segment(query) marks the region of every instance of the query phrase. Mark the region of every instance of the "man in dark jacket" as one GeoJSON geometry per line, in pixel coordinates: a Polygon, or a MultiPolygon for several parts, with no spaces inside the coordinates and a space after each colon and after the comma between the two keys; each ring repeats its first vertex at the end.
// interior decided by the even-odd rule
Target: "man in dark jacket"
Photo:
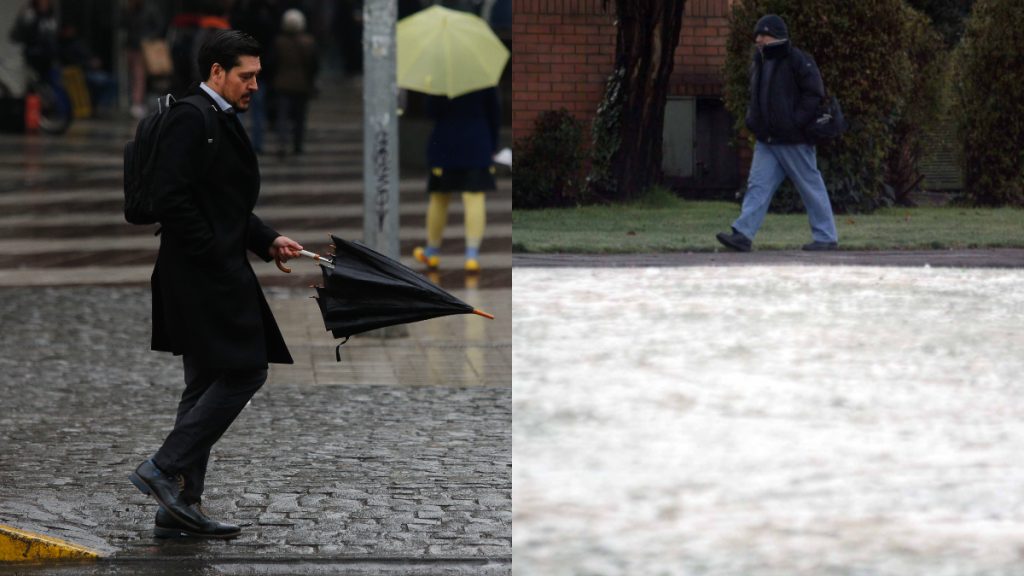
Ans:
{"type": "Polygon", "coordinates": [[[151,282],[153,295],[152,349],[183,355],[186,388],[179,403],[175,426],[154,456],[140,465],[131,476],[132,483],[162,505],[156,517],[156,535],[230,538],[239,534],[239,527],[209,519],[200,507],[210,450],[266,379],[268,362],[291,364],[292,360],[246,255],[247,248],[265,261],[295,258],[302,246],[268,227],[252,211],[257,201],[260,181],[257,159],[236,113],[247,110],[257,86],[260,46],[253,38],[236,30],[214,33],[200,49],[198,61],[207,79],[189,96],[203,108],[180,102],[167,112],[156,154],[154,203],[162,228],[161,244],[151,282]]]}
{"type": "Polygon", "coordinates": [[[803,132],[816,118],[818,107],[824,97],[823,83],[817,66],[809,55],[791,46],[785,21],[775,15],[766,15],[759,20],[755,29],[756,48],[751,69],[750,94],[746,124],[757,140],[740,216],[732,225],[732,233],[719,233],[716,238],[729,249],[750,252],[753,240],[764,219],[775,191],[788,176],[796,187],[806,208],[812,233],[812,242],[803,246],[804,250],[835,250],[839,243],[827,190],[816,164],[816,149],[803,132]]]}

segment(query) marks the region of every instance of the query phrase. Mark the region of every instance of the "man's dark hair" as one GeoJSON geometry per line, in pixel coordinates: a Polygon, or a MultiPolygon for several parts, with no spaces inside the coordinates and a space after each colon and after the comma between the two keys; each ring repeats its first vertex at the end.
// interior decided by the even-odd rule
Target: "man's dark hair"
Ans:
{"type": "Polygon", "coordinates": [[[252,36],[237,30],[215,31],[202,45],[198,54],[198,62],[201,79],[205,80],[209,78],[213,64],[218,63],[227,71],[238,65],[240,56],[260,56],[262,51],[260,44],[252,36]]]}

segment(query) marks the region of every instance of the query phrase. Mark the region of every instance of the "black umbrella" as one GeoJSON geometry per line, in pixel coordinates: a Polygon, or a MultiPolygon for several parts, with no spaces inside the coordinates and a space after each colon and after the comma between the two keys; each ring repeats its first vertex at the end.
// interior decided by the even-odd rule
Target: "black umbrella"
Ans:
{"type": "MultiPolygon", "coordinates": [[[[360,244],[343,240],[333,235],[335,254],[331,260],[303,250],[303,255],[313,258],[322,263],[323,287],[317,287],[317,300],[327,329],[337,338],[347,338],[352,335],[383,327],[457,314],[475,314],[493,319],[491,315],[476,309],[447,292],[406,266],[360,244]]],[[[278,263],[282,270],[289,270],[278,263]]]]}

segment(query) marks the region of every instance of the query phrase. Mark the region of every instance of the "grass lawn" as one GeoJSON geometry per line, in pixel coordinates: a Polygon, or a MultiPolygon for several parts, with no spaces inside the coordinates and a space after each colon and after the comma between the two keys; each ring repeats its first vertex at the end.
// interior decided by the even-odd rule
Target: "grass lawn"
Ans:
{"type": "MultiPolygon", "coordinates": [[[[634,204],[545,210],[513,210],[513,248],[514,252],[555,253],[629,253],[695,251],[711,251],[723,249],[714,238],[717,232],[728,231],[730,224],[739,214],[739,205],[734,203],[685,201],[663,195],[634,204]]],[[[836,215],[841,250],[945,249],[966,248],[1024,247],[1024,210],[1008,208],[992,209],[950,207],[884,208],[868,215],[836,215]]],[[[769,214],[755,241],[755,250],[798,249],[812,238],[805,214],[780,215],[769,214]]]]}

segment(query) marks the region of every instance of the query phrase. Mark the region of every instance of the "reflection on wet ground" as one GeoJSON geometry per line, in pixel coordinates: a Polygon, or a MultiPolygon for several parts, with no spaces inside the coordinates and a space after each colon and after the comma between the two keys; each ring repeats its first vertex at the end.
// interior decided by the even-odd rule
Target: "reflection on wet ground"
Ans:
{"type": "Polygon", "coordinates": [[[267,288],[268,300],[295,361],[294,365],[271,365],[270,381],[327,385],[351,383],[404,386],[510,386],[512,381],[512,315],[511,289],[479,289],[474,282],[466,282],[459,288],[447,288],[452,294],[473,306],[493,314],[496,319],[490,320],[474,315],[454,315],[406,325],[400,337],[390,337],[391,333],[374,332],[355,336],[340,348],[341,362],[336,361],[336,347],[339,342],[326,329],[318,307],[310,297],[316,294],[313,289],[267,288]]]}
{"type": "Polygon", "coordinates": [[[1024,468],[1018,456],[1024,441],[1023,358],[1024,270],[773,267],[744,268],[514,269],[514,523],[517,571],[533,575],[706,574],[1002,574],[1017,571],[1024,528],[1024,468]]]}

